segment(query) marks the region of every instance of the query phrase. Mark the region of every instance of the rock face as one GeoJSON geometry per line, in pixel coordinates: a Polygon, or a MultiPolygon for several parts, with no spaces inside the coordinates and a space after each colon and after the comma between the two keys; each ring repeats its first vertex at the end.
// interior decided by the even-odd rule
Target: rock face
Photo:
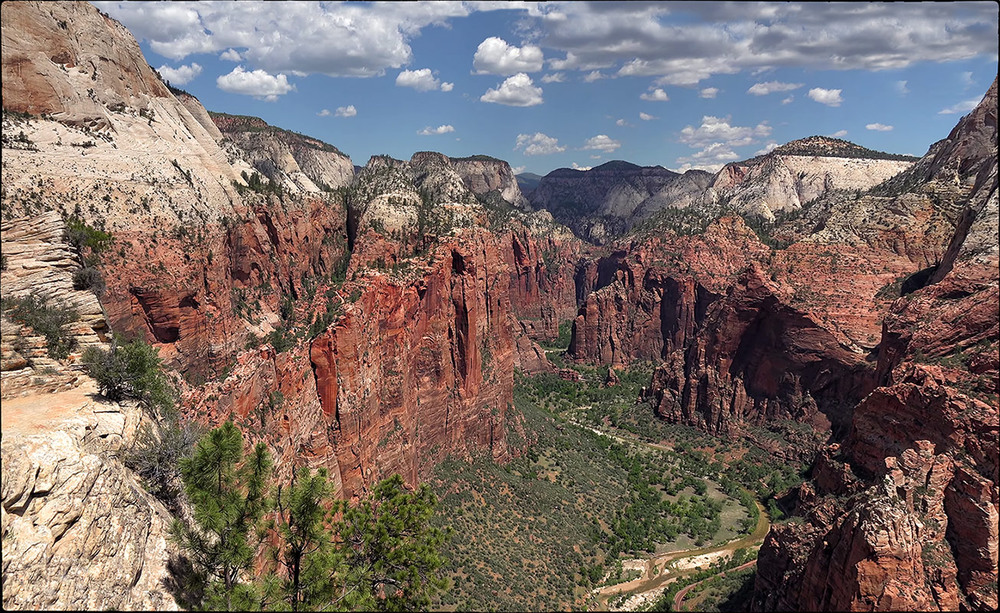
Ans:
{"type": "Polygon", "coordinates": [[[526,334],[533,340],[553,340],[559,335],[559,325],[575,319],[579,302],[591,291],[582,269],[590,259],[589,249],[566,228],[555,223],[547,212],[539,212],[525,218],[519,223],[514,223],[498,237],[503,246],[502,253],[510,272],[510,290],[512,310],[526,334]]]}
{"type": "Polygon", "coordinates": [[[697,337],[691,334],[690,342],[673,352],[654,374],[652,385],[658,414],[672,422],[693,425],[718,434],[733,434],[744,424],[759,425],[773,419],[791,419],[837,430],[847,426],[850,407],[870,391],[873,377],[862,356],[843,348],[833,336],[806,313],[784,303],[781,289],[756,265],[751,265],[726,296],[704,307],[697,337]]]}
{"type": "MultiPolygon", "coordinates": [[[[3,605],[6,610],[29,608],[81,610],[176,610],[176,604],[165,586],[170,576],[167,568],[172,546],[168,544],[169,512],[143,489],[137,478],[116,459],[113,453],[130,445],[141,417],[138,406],[98,403],[78,393],[76,402],[60,408],[64,415],[52,415],[64,394],[53,394],[47,397],[36,397],[31,405],[24,399],[5,401],[2,452],[3,605]],[[45,411],[49,417],[34,426],[32,412],[45,411]]],[[[93,394],[94,386],[83,386],[93,394]]]]}
{"type": "Polygon", "coordinates": [[[370,270],[359,272],[357,280],[348,282],[334,323],[309,343],[278,353],[266,346],[251,354],[244,354],[230,377],[221,382],[210,382],[187,400],[219,418],[229,415],[269,444],[286,466],[301,462],[329,468],[339,494],[345,497],[360,495],[380,479],[398,471],[412,484],[448,454],[487,450],[500,462],[519,452],[508,444],[507,433],[521,427],[506,414],[512,391],[515,348],[510,319],[508,272],[492,235],[476,228],[448,241],[442,241],[423,258],[426,264],[397,273],[370,270]]]}
{"type": "Polygon", "coordinates": [[[490,449],[495,459],[502,460],[509,456],[505,436],[507,402],[512,395],[514,346],[510,328],[506,273],[491,237],[485,234],[460,243],[443,244],[434,254],[430,270],[405,287],[373,277],[371,286],[345,313],[345,317],[314,341],[310,354],[323,413],[337,422],[339,439],[352,444],[337,444],[337,456],[346,493],[357,493],[374,478],[401,470],[411,481],[451,450],[490,449]],[[374,389],[370,382],[382,382],[374,389]]]}
{"type": "Polygon", "coordinates": [[[997,394],[1000,341],[998,298],[998,260],[995,247],[985,248],[971,228],[996,223],[996,83],[979,106],[943,142],[936,144],[918,166],[929,181],[912,189],[935,189],[941,172],[968,186],[966,199],[941,266],[893,304],[884,322],[875,375],[876,388],[855,407],[846,440],[823,451],[810,481],[800,487],[798,512],[805,522],[776,527],[768,536],[760,552],[753,607],[757,610],[789,609],[808,610],[993,610],[997,608],[998,490],[1000,399],[997,394]],[[962,247],[972,236],[973,246],[962,247]]]}
{"type": "Polygon", "coordinates": [[[785,525],[770,533],[761,551],[755,597],[755,609],[842,610],[990,610],[996,608],[998,419],[997,378],[997,279],[982,267],[960,266],[942,281],[897,302],[886,322],[886,335],[879,356],[880,385],[855,408],[850,432],[844,447],[833,446],[798,496],[805,526],[785,525]]]}
{"type": "Polygon", "coordinates": [[[522,194],[517,180],[508,162],[487,156],[473,156],[464,158],[451,158],[452,164],[463,180],[467,188],[478,196],[486,196],[490,194],[494,194],[507,203],[517,208],[524,209],[528,204],[527,200],[522,194]]]}
{"type": "Polygon", "coordinates": [[[313,138],[271,126],[259,118],[218,113],[209,113],[210,119],[219,130],[222,143],[234,167],[239,168],[246,166],[257,172],[291,192],[316,192],[330,190],[350,184],[354,177],[354,166],[349,157],[333,146],[313,138]]]}
{"type": "Polygon", "coordinates": [[[124,26],[82,3],[59,3],[32,2],[30,7],[2,11],[2,45],[3,109],[37,115],[47,114],[66,124],[100,130],[111,127],[107,108],[116,106],[143,107],[152,99],[170,97],[167,87],[144,61],[134,61],[142,56],[138,44],[124,26]]]}
{"type": "Polygon", "coordinates": [[[699,198],[711,179],[711,175],[703,171],[689,171],[681,175],[659,166],[641,167],[624,161],[612,161],[586,171],[558,169],[543,177],[531,194],[530,203],[535,209],[545,209],[552,213],[555,219],[571,228],[576,234],[598,244],[602,244],[631,228],[635,223],[667,207],[680,208],[699,198]]]}
{"type": "MultiPolygon", "coordinates": [[[[931,146],[927,154],[907,170],[875,187],[870,193],[854,199],[842,199],[834,202],[829,211],[812,222],[818,227],[806,242],[861,244],[892,251],[906,257],[923,268],[934,266],[953,259],[957,254],[945,255],[950,243],[961,244],[970,255],[979,254],[982,262],[997,252],[996,146],[995,142],[997,95],[995,81],[975,110],[961,120],[947,137],[931,146]],[[955,228],[965,226],[959,234],[955,228]]],[[[946,263],[936,278],[942,278],[948,267],[946,263]]]]}
{"type": "Polygon", "coordinates": [[[67,337],[73,340],[75,346],[65,363],[50,357],[43,337],[36,331],[9,319],[6,310],[2,316],[2,348],[0,352],[2,375],[2,398],[8,398],[32,391],[37,392],[40,386],[48,390],[71,387],[77,382],[79,375],[71,366],[88,346],[105,344],[108,326],[101,306],[93,291],[74,289],[73,273],[81,268],[81,261],[64,239],[65,224],[57,213],[49,212],[37,216],[5,220],[0,227],[3,254],[6,259],[6,268],[0,274],[4,300],[34,295],[43,299],[49,306],[73,310],[75,318],[63,328],[67,337]]]}
{"type": "MultiPolygon", "coordinates": [[[[79,125],[40,117],[5,114],[4,133],[24,131],[26,142],[3,141],[4,220],[45,211],[77,215],[91,225],[107,229],[116,239],[100,264],[109,285],[102,298],[112,329],[153,342],[166,362],[185,376],[185,413],[215,424],[235,412],[272,444],[287,470],[294,464],[322,465],[343,476],[343,495],[359,493],[380,475],[399,470],[412,482],[422,468],[452,452],[490,451],[501,461],[510,455],[503,424],[512,384],[513,343],[508,257],[488,233],[472,228],[487,222],[485,210],[447,157],[431,153],[416,154],[404,169],[379,158],[369,165],[372,176],[405,178],[397,187],[361,179],[347,200],[311,189],[341,185],[349,177],[346,159],[317,141],[254,124],[252,120],[216,123],[194,98],[170,92],[149,70],[129,33],[88,5],[51,7],[43,2],[4,6],[4,71],[14,71],[13,58],[36,58],[68,37],[86,54],[94,31],[113,48],[135,50],[125,55],[101,54],[114,60],[114,74],[145,83],[123,102],[98,97],[92,109],[104,123],[79,125]],[[435,208],[426,219],[415,206],[410,227],[400,223],[396,239],[349,222],[349,203],[362,222],[407,216],[406,206],[388,202],[396,188],[413,203],[435,208]],[[233,186],[243,183],[244,160],[274,168],[275,176],[299,186],[276,195],[233,186]],[[422,334],[397,345],[413,320],[424,321],[422,334]],[[259,129],[269,137],[255,142],[247,134],[259,129]],[[221,136],[233,158],[232,164],[217,140],[221,136]],[[317,337],[325,338],[330,352],[320,351],[317,337]],[[428,393],[417,402],[414,385],[428,393]],[[21,30],[45,35],[15,36],[21,30]],[[240,371],[243,382],[226,375],[240,371]],[[393,445],[378,444],[389,435],[393,445]]],[[[63,72],[57,66],[51,76],[35,82],[4,77],[4,107],[41,113],[41,107],[9,106],[7,101],[32,100],[63,72]]],[[[484,186],[503,192],[507,187],[480,168],[484,186]]],[[[75,109],[73,95],[50,97],[75,109]]]]}
{"type": "Polygon", "coordinates": [[[579,275],[590,282],[593,292],[586,295],[575,321],[569,354],[573,359],[598,362],[616,366],[625,365],[634,360],[659,360],[685,345],[702,321],[708,305],[722,295],[728,286],[750,262],[765,259],[770,251],[739,218],[723,218],[712,224],[704,234],[694,238],[674,236],[670,233],[616,243],[610,255],[589,264],[579,275]]]}
{"type": "Polygon", "coordinates": [[[816,136],[788,143],[763,156],[727,165],[717,174],[703,197],[702,205],[723,203],[742,214],[752,214],[773,221],[775,212],[799,210],[806,203],[835,190],[850,191],[864,191],[909,168],[916,158],[890,155],[868,150],[843,140],[816,136]]]}

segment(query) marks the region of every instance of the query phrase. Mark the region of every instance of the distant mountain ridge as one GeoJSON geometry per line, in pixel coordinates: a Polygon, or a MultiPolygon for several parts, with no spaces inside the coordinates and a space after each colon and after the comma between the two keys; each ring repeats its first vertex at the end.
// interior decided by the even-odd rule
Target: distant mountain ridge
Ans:
{"type": "Polygon", "coordinates": [[[909,155],[890,153],[869,149],[846,140],[832,137],[815,135],[806,138],[794,140],[775,148],[769,153],[781,155],[816,156],[823,157],[858,158],[914,162],[921,158],[909,155]]]}
{"type": "Polygon", "coordinates": [[[555,170],[542,177],[528,198],[531,206],[537,209],[547,209],[557,221],[572,228],[576,234],[598,245],[629,230],[636,222],[667,206],[687,206],[703,193],[712,178],[711,173],[695,170],[680,174],[659,166],[640,166],[623,160],[615,160],[587,170],[580,170],[565,168],[555,170]]]}
{"type": "Polygon", "coordinates": [[[354,178],[354,166],[349,157],[333,145],[312,137],[271,125],[259,117],[221,113],[208,111],[209,117],[224,138],[221,143],[234,167],[244,167],[243,171],[249,174],[255,171],[288,190],[309,192],[326,191],[348,185],[354,178]]]}
{"type": "Polygon", "coordinates": [[[554,218],[587,240],[599,244],[626,233],[647,221],[674,219],[679,214],[689,222],[697,218],[707,221],[726,211],[749,215],[770,221],[778,211],[793,212],[822,195],[836,191],[864,191],[911,167],[918,158],[872,150],[842,139],[823,136],[811,136],[784,144],[765,154],[728,164],[715,174],[700,170],[690,170],[681,174],[660,166],[641,166],[622,160],[614,160],[587,170],[559,168],[538,179],[536,184],[527,176],[519,180],[533,208],[550,210],[554,218]]]}

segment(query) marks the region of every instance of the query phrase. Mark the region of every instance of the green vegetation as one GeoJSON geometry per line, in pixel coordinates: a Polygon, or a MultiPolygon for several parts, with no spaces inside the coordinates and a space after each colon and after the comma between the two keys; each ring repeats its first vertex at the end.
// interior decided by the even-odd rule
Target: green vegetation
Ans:
{"type": "Polygon", "coordinates": [[[871,196],[892,198],[907,193],[914,192],[925,182],[921,174],[924,169],[914,166],[907,170],[889,178],[869,189],[866,193],[871,196]]]}
{"type": "MultiPolygon", "coordinates": [[[[880,160],[906,161],[911,162],[919,160],[921,158],[903,154],[895,154],[869,149],[846,140],[825,136],[813,136],[787,143],[773,150],[770,154],[851,158],[860,158],[880,160]]],[[[759,156],[750,160],[760,159],[765,156],[759,156]]]]}
{"type": "Polygon", "coordinates": [[[69,244],[81,251],[85,248],[94,254],[99,254],[107,250],[115,240],[112,234],[90,226],[76,217],[70,217],[65,220],[65,238],[69,244]]]}
{"type": "Polygon", "coordinates": [[[463,157],[454,157],[450,158],[452,162],[467,161],[475,161],[498,162],[504,162],[504,161],[494,157],[488,155],[480,154],[476,154],[471,156],[463,157]]]}
{"type": "Polygon", "coordinates": [[[445,561],[440,552],[447,539],[448,531],[432,524],[437,497],[425,483],[412,492],[406,492],[401,475],[395,474],[376,485],[370,497],[344,509],[342,519],[335,523],[333,532],[338,535],[337,558],[341,565],[342,602],[346,610],[384,610],[393,611],[426,610],[433,599],[447,588],[448,580],[440,574],[445,561]]]}
{"type": "Polygon", "coordinates": [[[114,241],[112,234],[88,225],[76,216],[72,216],[65,219],[64,239],[77,250],[82,267],[73,273],[73,287],[78,290],[85,290],[89,289],[99,296],[104,292],[105,282],[101,273],[97,267],[100,262],[101,254],[108,250],[114,241]]]}
{"type": "Polygon", "coordinates": [[[513,408],[509,409],[508,420],[523,419],[525,430],[538,438],[525,455],[502,467],[487,457],[478,457],[471,463],[452,459],[438,466],[431,484],[441,497],[441,522],[454,527],[455,534],[446,552],[452,563],[447,567],[456,586],[435,604],[445,609],[506,610],[582,608],[588,604],[588,594],[608,572],[615,574],[621,555],[638,555],[666,547],[683,548],[711,541],[725,541],[756,525],[737,504],[704,478],[719,467],[693,448],[681,453],[666,448],[656,451],[643,446],[624,445],[567,421],[564,416],[581,417],[587,402],[598,402],[601,407],[633,406],[640,386],[649,383],[648,366],[620,372],[620,385],[608,388],[596,382],[607,376],[607,369],[585,369],[584,383],[566,381],[555,376],[517,377],[513,408]]]}
{"type": "MultiPolygon", "coordinates": [[[[660,599],[653,605],[652,610],[657,611],[671,611],[675,596],[684,588],[725,571],[735,568],[755,559],[756,553],[746,549],[738,549],[734,554],[714,563],[707,568],[688,575],[681,580],[672,582],[664,592],[660,599]]],[[[707,610],[702,607],[697,610],[707,610]]],[[[693,588],[692,591],[698,588],[693,588]]]]}
{"type": "Polygon", "coordinates": [[[97,268],[91,267],[85,267],[77,270],[73,273],[72,280],[74,289],[81,290],[91,290],[100,297],[106,286],[103,276],[97,268]]]}
{"type": "Polygon", "coordinates": [[[244,185],[234,181],[233,184],[241,195],[248,191],[265,194],[272,194],[280,196],[283,194],[283,188],[279,182],[264,178],[256,171],[248,175],[246,171],[242,171],[241,175],[247,185],[244,185]]]}
{"type": "Polygon", "coordinates": [[[156,349],[139,338],[123,344],[116,336],[113,340],[109,351],[96,347],[89,347],[83,352],[82,361],[88,373],[97,381],[100,393],[111,400],[120,400],[127,396],[135,398],[163,414],[173,414],[176,397],[176,391],[162,370],[162,363],[156,349]]]}
{"type": "Polygon", "coordinates": [[[773,249],[781,250],[787,248],[793,241],[779,239],[774,236],[774,232],[784,219],[795,219],[790,214],[782,218],[777,218],[772,221],[756,215],[744,215],[743,218],[747,226],[752,229],[761,241],[763,243],[773,249]]]}
{"type": "Polygon", "coordinates": [[[269,133],[321,151],[345,155],[338,149],[332,145],[306,135],[267,124],[263,119],[257,117],[224,113],[209,111],[209,115],[223,133],[238,132],[269,133]]]}
{"type": "Polygon", "coordinates": [[[74,309],[53,303],[49,298],[35,294],[3,300],[3,308],[9,319],[26,326],[45,338],[48,355],[53,359],[60,360],[67,358],[77,345],[76,338],[70,335],[64,328],[69,324],[79,320],[79,315],[74,309]]]}
{"type": "Polygon", "coordinates": [[[253,587],[243,582],[243,578],[252,567],[255,550],[261,536],[256,529],[264,514],[267,482],[272,468],[272,461],[265,445],[259,442],[249,457],[244,458],[242,434],[230,421],[210,432],[198,442],[193,455],[181,460],[180,469],[187,496],[193,508],[194,526],[189,526],[176,519],[172,527],[172,536],[191,558],[196,568],[208,577],[204,585],[203,605],[208,609],[249,610],[256,600],[253,587]]]}
{"type": "Polygon", "coordinates": [[[177,414],[168,414],[161,417],[159,428],[148,423],[144,424],[131,447],[123,453],[122,459],[126,466],[139,475],[145,488],[168,507],[174,515],[179,515],[181,511],[179,501],[181,494],[179,466],[181,459],[189,455],[203,432],[195,422],[180,423],[177,414]]]}
{"type": "Polygon", "coordinates": [[[193,573],[183,579],[184,607],[233,610],[293,610],[398,611],[426,609],[432,600],[448,586],[440,571],[444,561],[440,553],[448,532],[432,525],[437,498],[426,485],[409,492],[398,474],[377,483],[370,496],[354,504],[332,499],[333,486],[324,470],[299,469],[289,483],[278,483],[272,494],[272,458],[264,443],[258,443],[245,455],[243,435],[231,421],[201,437],[193,453],[180,461],[180,471],[193,512],[193,524],[174,521],[171,535],[190,558],[193,573]],[[259,577],[254,576],[254,557],[263,542],[270,556],[259,577]]]}
{"type": "Polygon", "coordinates": [[[724,575],[713,578],[689,591],[684,600],[684,608],[691,611],[720,612],[736,612],[749,610],[749,604],[753,594],[756,575],[756,569],[751,567],[741,570],[728,572],[724,575]]]}
{"type": "Polygon", "coordinates": [[[574,320],[570,319],[560,322],[558,328],[558,336],[550,343],[540,343],[543,349],[555,351],[565,352],[569,347],[572,336],[572,331],[574,320]]]}

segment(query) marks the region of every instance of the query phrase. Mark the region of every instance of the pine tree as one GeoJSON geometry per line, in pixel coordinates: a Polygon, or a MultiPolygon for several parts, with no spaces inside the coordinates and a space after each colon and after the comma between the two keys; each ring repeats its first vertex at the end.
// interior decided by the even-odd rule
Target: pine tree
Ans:
{"type": "Polygon", "coordinates": [[[335,595],[333,547],[329,523],[332,515],[342,509],[342,504],[332,500],[332,488],[327,479],[327,471],[321,468],[314,474],[304,466],[295,474],[287,488],[279,485],[274,500],[274,519],[269,526],[277,532],[279,545],[272,550],[275,561],[283,568],[284,579],[273,575],[265,580],[264,600],[267,605],[282,599],[293,611],[321,609],[330,604],[335,595]]]}
{"type": "Polygon", "coordinates": [[[395,474],[379,483],[374,489],[370,498],[346,509],[333,529],[338,536],[337,552],[340,591],[337,604],[340,609],[390,611],[427,610],[433,596],[447,588],[448,580],[439,574],[444,562],[440,550],[448,534],[430,524],[437,498],[424,483],[414,492],[406,492],[402,476],[395,474]]]}
{"type": "Polygon", "coordinates": [[[243,610],[249,607],[254,597],[253,585],[241,584],[241,574],[251,568],[257,543],[252,542],[263,514],[267,483],[273,463],[264,443],[258,443],[250,455],[244,459],[242,434],[231,422],[227,422],[220,427],[207,433],[198,443],[192,456],[181,461],[181,473],[187,495],[193,507],[196,526],[188,526],[176,520],[173,526],[174,539],[191,553],[194,565],[209,576],[205,601],[205,607],[243,610]]]}

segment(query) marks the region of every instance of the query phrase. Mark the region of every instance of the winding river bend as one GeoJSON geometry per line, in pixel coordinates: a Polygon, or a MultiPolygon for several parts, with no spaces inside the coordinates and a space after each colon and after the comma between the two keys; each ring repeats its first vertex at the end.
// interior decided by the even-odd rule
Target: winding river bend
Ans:
{"type": "MultiPolygon", "coordinates": [[[[697,566],[704,566],[724,556],[732,555],[737,549],[759,547],[770,528],[770,518],[766,510],[759,502],[755,500],[759,513],[759,519],[753,533],[722,544],[652,555],[645,559],[641,577],[596,589],[593,593],[598,602],[600,610],[609,610],[611,601],[625,595],[626,599],[623,605],[614,610],[630,610],[659,596],[665,586],[697,571],[697,566]]],[[[669,450],[669,447],[622,436],[573,422],[594,432],[624,443],[642,446],[658,450],[669,450]]],[[[675,599],[675,610],[683,599],[685,593],[679,593],[675,599]]],[[[749,567],[753,562],[740,567],[749,567]]]]}

